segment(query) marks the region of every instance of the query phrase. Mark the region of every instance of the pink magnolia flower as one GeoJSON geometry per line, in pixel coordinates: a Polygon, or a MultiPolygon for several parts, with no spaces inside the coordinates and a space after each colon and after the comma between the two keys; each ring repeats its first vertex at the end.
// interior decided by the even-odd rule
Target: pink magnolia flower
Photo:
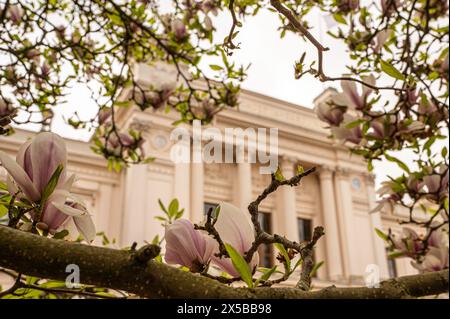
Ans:
{"type": "Polygon", "coordinates": [[[371,136],[372,136],[378,139],[384,139],[385,135],[385,130],[384,123],[381,121],[372,121],[370,125],[371,129],[372,129],[371,136]]]}
{"type": "Polygon", "coordinates": [[[422,241],[419,235],[412,229],[408,227],[403,227],[402,234],[397,236],[393,236],[392,240],[394,245],[394,248],[400,252],[401,252],[406,256],[413,258],[417,258],[418,254],[424,251],[424,246],[422,241]]]}
{"type": "Polygon", "coordinates": [[[210,261],[213,254],[217,249],[218,244],[214,239],[204,232],[199,230],[195,230],[193,225],[189,220],[183,219],[177,219],[174,223],[170,224],[165,227],[165,234],[166,246],[165,261],[170,264],[178,264],[188,267],[191,271],[196,272],[202,271],[204,268],[210,261]]]}
{"type": "Polygon", "coordinates": [[[9,19],[14,23],[12,24],[19,24],[21,21],[23,15],[23,11],[21,7],[17,5],[9,5],[8,7],[8,11],[7,11],[9,19]]]}
{"type": "MultiPolygon", "coordinates": [[[[255,235],[254,228],[249,215],[237,207],[228,203],[220,203],[220,213],[214,226],[218,232],[223,242],[230,245],[243,256],[245,256],[246,252],[250,249],[255,239],[255,235]]],[[[214,256],[212,258],[213,263],[229,274],[235,277],[239,277],[239,274],[234,267],[230,258],[221,258],[214,256]]],[[[254,270],[257,266],[259,262],[259,257],[258,253],[255,253],[249,265],[251,270],[254,270]]]]}
{"type": "Polygon", "coordinates": [[[100,109],[98,113],[98,121],[100,125],[102,125],[106,123],[107,121],[110,122],[112,113],[112,110],[109,108],[104,107],[100,109]]]}
{"type": "Polygon", "coordinates": [[[357,10],[359,8],[360,2],[359,0],[340,0],[338,3],[338,7],[341,11],[346,12],[357,10]]]}
{"type": "Polygon", "coordinates": [[[441,62],[440,67],[440,71],[448,76],[449,68],[449,54],[447,53],[441,62]]]}
{"type": "Polygon", "coordinates": [[[333,104],[329,102],[322,102],[315,107],[315,112],[320,120],[325,122],[332,126],[339,126],[339,124],[343,121],[344,117],[345,109],[342,107],[333,104]]]}
{"type": "Polygon", "coordinates": [[[206,14],[208,14],[210,11],[213,15],[217,16],[218,14],[218,4],[216,0],[204,0],[201,5],[201,10],[206,14]]]}
{"type": "Polygon", "coordinates": [[[441,165],[439,168],[438,174],[434,174],[428,175],[423,177],[423,181],[420,185],[420,188],[430,194],[430,198],[438,200],[447,197],[448,193],[449,173],[447,165],[441,165]]]}
{"type": "Polygon", "coordinates": [[[6,116],[10,115],[12,113],[13,109],[11,104],[2,98],[0,96],[0,118],[6,116]]]}
{"type": "Polygon", "coordinates": [[[402,1],[400,0],[381,0],[381,3],[382,13],[387,16],[391,16],[393,12],[395,12],[396,7],[397,9],[402,5],[402,1]]]}
{"type": "Polygon", "coordinates": [[[408,89],[406,94],[406,98],[409,105],[413,105],[416,104],[419,97],[419,95],[416,89],[408,89]]]}
{"type": "Polygon", "coordinates": [[[417,193],[421,190],[420,189],[422,186],[421,182],[413,175],[410,175],[407,179],[407,180],[406,184],[407,188],[410,192],[417,193]]]}
{"type": "Polygon", "coordinates": [[[204,28],[206,31],[210,31],[214,29],[213,24],[211,18],[208,16],[206,16],[204,20],[204,28]]]}
{"type": "Polygon", "coordinates": [[[44,132],[39,134],[33,139],[22,145],[18,153],[15,161],[9,157],[6,153],[0,151],[0,161],[9,174],[7,180],[9,191],[15,194],[19,192],[19,197],[25,198],[32,203],[41,204],[40,202],[44,191],[51,178],[59,165],[63,166],[56,188],[43,205],[40,213],[33,211],[31,215],[33,219],[40,224],[41,228],[54,232],[64,224],[69,218],[73,219],[79,231],[87,241],[92,241],[95,236],[95,227],[88,213],[83,207],[82,202],[77,199],[69,192],[75,177],[72,175],[68,179],[66,175],[67,159],[67,154],[64,140],[56,134],[48,132],[44,132]]]}
{"type": "Polygon", "coordinates": [[[419,103],[418,112],[419,114],[424,115],[428,115],[432,114],[438,110],[437,106],[431,101],[430,101],[424,100],[426,101],[422,101],[419,103]]]}
{"type": "Polygon", "coordinates": [[[122,151],[127,148],[132,147],[135,143],[135,141],[131,135],[125,133],[121,133],[115,134],[117,133],[113,132],[106,138],[106,144],[105,146],[108,153],[116,156],[120,156],[122,151]]]}
{"type": "Polygon", "coordinates": [[[432,231],[428,238],[427,242],[429,247],[434,247],[439,248],[443,246],[448,246],[448,240],[449,242],[448,233],[448,229],[446,234],[442,227],[439,229],[435,229],[437,230],[432,231]]]}
{"type": "Polygon", "coordinates": [[[443,270],[449,268],[449,252],[448,247],[444,246],[438,247],[431,247],[425,257],[421,263],[412,262],[412,265],[421,272],[431,272],[443,270]]]}
{"type": "Polygon", "coordinates": [[[441,186],[441,176],[437,174],[432,174],[434,175],[428,175],[423,178],[423,182],[422,187],[426,186],[429,193],[435,193],[439,191],[441,186]]]}
{"type": "Polygon", "coordinates": [[[0,127],[3,126],[7,125],[11,122],[11,118],[14,117],[17,112],[15,108],[13,107],[11,103],[4,99],[0,97],[0,127]]]}
{"type": "Polygon", "coordinates": [[[186,38],[188,34],[187,31],[185,24],[179,19],[174,19],[171,24],[171,29],[174,34],[176,39],[179,41],[180,41],[186,38]]]}
{"type": "Polygon", "coordinates": [[[339,127],[333,127],[332,126],[331,131],[335,138],[336,138],[340,140],[347,141],[356,144],[360,144],[363,138],[361,125],[357,125],[357,126],[350,128],[345,127],[350,123],[351,123],[357,120],[358,119],[354,117],[346,114],[344,115],[344,119],[343,121],[339,127]]]}
{"type": "Polygon", "coordinates": [[[378,33],[375,39],[376,44],[374,48],[375,53],[379,53],[383,47],[386,41],[388,40],[392,33],[392,30],[388,29],[387,30],[383,30],[378,33]]]}
{"type": "MultiPolygon", "coordinates": [[[[352,108],[357,110],[361,110],[365,108],[367,104],[368,97],[372,91],[372,89],[366,86],[362,86],[362,94],[360,95],[357,88],[355,81],[341,81],[341,86],[343,91],[343,95],[347,98],[348,106],[352,108]]],[[[375,85],[375,77],[372,75],[361,78],[363,81],[371,85],[375,85]]]]}

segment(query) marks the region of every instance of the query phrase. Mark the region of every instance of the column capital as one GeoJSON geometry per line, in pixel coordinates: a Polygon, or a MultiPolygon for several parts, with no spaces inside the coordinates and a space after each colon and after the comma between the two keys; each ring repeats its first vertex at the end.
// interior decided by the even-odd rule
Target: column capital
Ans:
{"type": "Polygon", "coordinates": [[[345,178],[349,177],[350,173],[351,172],[349,168],[341,167],[336,167],[335,173],[336,177],[341,178],[345,178]]]}
{"type": "Polygon", "coordinates": [[[366,173],[365,175],[364,173],[364,178],[367,183],[368,184],[372,186],[374,185],[375,181],[376,175],[372,173],[366,173]]]}
{"type": "Polygon", "coordinates": [[[320,167],[319,167],[318,171],[320,179],[331,179],[335,171],[334,167],[329,166],[325,165],[324,165],[320,167]]]}
{"type": "Polygon", "coordinates": [[[280,163],[283,164],[288,165],[292,164],[292,165],[298,162],[298,159],[296,157],[287,155],[280,155],[279,160],[280,158],[280,163]]]}
{"type": "Polygon", "coordinates": [[[150,129],[153,127],[153,123],[150,121],[146,120],[134,119],[130,125],[130,128],[144,133],[149,133],[150,129]]]}
{"type": "Polygon", "coordinates": [[[294,164],[298,161],[295,157],[283,155],[281,156],[280,157],[279,166],[283,175],[287,178],[289,178],[295,175],[295,173],[294,164]]]}

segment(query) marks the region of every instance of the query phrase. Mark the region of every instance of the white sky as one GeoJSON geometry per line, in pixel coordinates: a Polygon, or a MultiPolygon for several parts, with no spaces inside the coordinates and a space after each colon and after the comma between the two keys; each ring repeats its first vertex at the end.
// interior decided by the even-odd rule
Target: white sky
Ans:
{"type": "MultiPolygon", "coordinates": [[[[293,64],[299,59],[303,52],[306,52],[306,62],[316,58],[316,52],[313,46],[292,33],[288,33],[284,39],[280,39],[278,28],[280,24],[277,15],[264,9],[255,17],[247,18],[235,41],[241,43],[241,49],[234,52],[233,59],[241,64],[253,64],[248,72],[248,79],[242,84],[243,88],[297,104],[310,108],[314,107],[312,100],[317,96],[328,86],[339,87],[339,83],[323,83],[309,75],[305,75],[301,80],[295,80],[293,64]]],[[[65,104],[56,110],[53,126],[53,130],[63,136],[76,139],[88,140],[90,133],[73,129],[64,122],[63,117],[68,117],[76,110],[84,119],[96,115],[96,103],[91,100],[89,90],[81,86],[74,86],[65,104]]],[[[324,69],[326,74],[330,76],[338,76],[346,72],[345,66],[347,61],[346,47],[326,34],[327,28],[324,17],[317,12],[309,23],[315,28],[311,31],[324,45],[331,49],[324,55],[324,69]]],[[[217,29],[216,41],[221,41],[228,34],[231,20],[227,11],[214,18],[214,24],[217,29]]],[[[390,174],[394,176],[401,172],[396,165],[389,162],[384,162],[376,164],[377,183],[385,179],[386,175],[390,174]]],[[[401,158],[410,163],[412,158],[403,152],[401,158]]],[[[206,71],[211,61],[206,60],[202,62],[205,66],[206,71]]]]}

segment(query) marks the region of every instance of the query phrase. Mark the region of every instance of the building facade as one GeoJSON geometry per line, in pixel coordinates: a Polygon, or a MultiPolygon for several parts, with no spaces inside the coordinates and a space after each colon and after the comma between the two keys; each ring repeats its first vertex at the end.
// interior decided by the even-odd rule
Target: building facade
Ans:
{"type": "MultiPolygon", "coordinates": [[[[278,128],[278,150],[276,155],[283,174],[287,177],[294,175],[297,166],[302,165],[305,169],[316,166],[316,172],[303,179],[299,187],[284,187],[268,197],[260,206],[262,226],[268,231],[279,234],[296,241],[308,239],[314,227],[319,225],[325,227],[325,235],[318,243],[314,255],[315,261],[325,261],[313,281],[316,287],[325,286],[334,283],[340,285],[364,284],[364,278],[375,270],[381,279],[415,272],[407,259],[388,261],[383,241],[375,233],[374,229],[400,228],[397,222],[402,212],[369,213],[375,204],[374,177],[367,173],[366,165],[359,157],[349,155],[347,148],[328,139],[329,133],[311,109],[285,102],[252,92],[243,91],[240,96],[240,106],[236,109],[227,109],[218,114],[210,126],[223,131],[227,128],[278,128]]],[[[142,112],[136,108],[122,108],[117,115],[119,125],[124,128],[137,127],[144,132],[146,154],[156,158],[152,164],[130,166],[119,173],[108,171],[105,160],[91,152],[88,143],[66,139],[69,156],[69,170],[78,176],[74,191],[84,199],[93,215],[97,230],[116,240],[118,247],[130,246],[134,241],[140,244],[153,240],[154,236],[163,234],[163,228],[155,217],[162,214],[158,203],[159,199],[166,204],[176,197],[185,209],[184,217],[196,222],[202,219],[207,208],[223,201],[230,202],[244,209],[270,183],[270,175],[261,173],[259,169],[262,164],[247,162],[213,163],[174,163],[171,158],[174,143],[172,123],[179,118],[176,113],[150,110],[142,112]]],[[[0,149],[14,156],[20,145],[36,133],[20,130],[10,137],[0,137],[0,149]]],[[[266,266],[276,263],[274,251],[267,247],[261,251],[261,263],[266,266]]],[[[204,145],[215,138],[207,135],[202,141],[204,145]]],[[[0,168],[0,179],[4,178],[5,172],[0,168]]]]}

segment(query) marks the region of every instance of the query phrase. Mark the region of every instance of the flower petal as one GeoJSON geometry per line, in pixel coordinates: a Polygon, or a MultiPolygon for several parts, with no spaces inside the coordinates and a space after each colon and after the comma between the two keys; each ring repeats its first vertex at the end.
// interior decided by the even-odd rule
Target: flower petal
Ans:
{"type": "Polygon", "coordinates": [[[63,213],[67,215],[72,217],[76,217],[86,215],[88,215],[89,214],[85,211],[71,207],[67,205],[55,202],[51,202],[50,204],[57,208],[59,210],[63,213]]]}
{"type": "Polygon", "coordinates": [[[56,134],[48,132],[44,132],[37,135],[33,140],[30,146],[31,162],[32,160],[33,180],[34,184],[39,192],[42,193],[49,181],[58,166],[62,164],[64,168],[60,176],[58,184],[61,185],[65,179],[65,169],[67,165],[67,154],[64,140],[56,134]]]}
{"type": "Polygon", "coordinates": [[[40,194],[34,185],[30,178],[20,165],[13,160],[4,152],[0,151],[0,161],[5,169],[6,169],[16,183],[24,193],[27,198],[32,201],[36,201],[40,199],[40,194]]]}
{"type": "Polygon", "coordinates": [[[90,243],[95,239],[96,233],[96,229],[92,219],[90,215],[89,214],[85,214],[81,216],[77,216],[73,217],[74,222],[78,230],[86,241],[90,243]]]}
{"type": "Polygon", "coordinates": [[[341,86],[343,90],[344,94],[346,94],[352,105],[354,109],[359,109],[363,107],[363,103],[362,99],[359,95],[357,90],[356,83],[353,81],[341,81],[341,86]]]}
{"type": "Polygon", "coordinates": [[[220,208],[220,213],[214,226],[220,235],[223,242],[229,244],[235,248],[239,253],[244,254],[249,250],[255,238],[254,228],[250,218],[250,214],[244,212],[234,205],[223,202],[219,204],[220,208]]]}
{"type": "Polygon", "coordinates": [[[31,139],[30,139],[21,146],[16,156],[16,161],[24,170],[27,173],[31,180],[33,179],[32,163],[30,153],[29,147],[32,141],[31,139]]]}

